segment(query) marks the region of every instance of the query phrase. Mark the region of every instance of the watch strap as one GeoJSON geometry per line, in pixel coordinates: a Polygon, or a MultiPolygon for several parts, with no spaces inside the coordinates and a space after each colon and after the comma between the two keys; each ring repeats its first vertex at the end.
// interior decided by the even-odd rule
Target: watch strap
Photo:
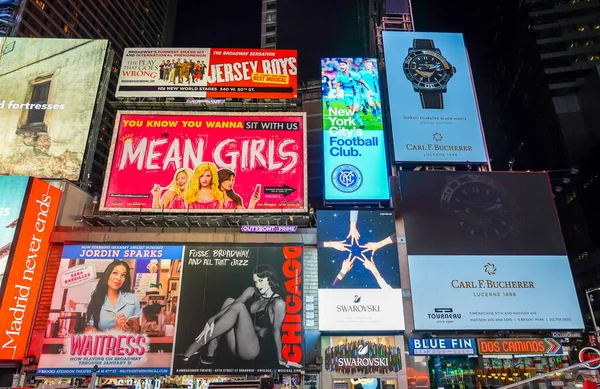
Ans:
{"type": "Polygon", "coordinates": [[[436,48],[432,39],[414,39],[413,42],[413,48],[416,49],[430,49],[432,50],[436,48]]]}
{"type": "Polygon", "coordinates": [[[443,100],[443,94],[439,91],[424,90],[419,92],[422,106],[423,109],[444,109],[443,100]]]}

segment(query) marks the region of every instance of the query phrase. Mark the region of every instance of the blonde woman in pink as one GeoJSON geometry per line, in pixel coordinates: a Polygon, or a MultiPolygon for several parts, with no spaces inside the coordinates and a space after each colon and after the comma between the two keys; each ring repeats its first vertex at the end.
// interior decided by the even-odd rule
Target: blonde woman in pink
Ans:
{"type": "Polygon", "coordinates": [[[152,207],[156,209],[186,209],[187,207],[185,200],[185,194],[187,190],[193,174],[192,170],[187,168],[181,168],[176,171],[172,181],[165,189],[156,183],[151,191],[153,198],[152,207]],[[166,189],[166,190],[161,198],[161,192],[166,189]]]}
{"type": "Polygon", "coordinates": [[[207,162],[202,162],[195,168],[185,196],[185,199],[190,209],[222,209],[224,196],[222,191],[219,188],[218,179],[218,175],[216,167],[213,163],[207,162]]]}

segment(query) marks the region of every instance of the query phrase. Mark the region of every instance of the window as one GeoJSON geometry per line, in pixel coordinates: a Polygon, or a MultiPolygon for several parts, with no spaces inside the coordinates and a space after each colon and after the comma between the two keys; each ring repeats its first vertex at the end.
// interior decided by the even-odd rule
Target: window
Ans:
{"type": "Polygon", "coordinates": [[[269,2],[268,4],[267,2],[266,9],[268,10],[272,10],[276,9],[276,2],[269,2]]]}
{"type": "Polygon", "coordinates": [[[276,42],[276,37],[274,36],[269,36],[271,37],[267,37],[265,41],[265,44],[275,44],[276,42]]]}
{"type": "Polygon", "coordinates": [[[267,25],[266,28],[266,32],[275,32],[276,30],[276,24],[270,24],[272,25],[267,25]]]}
{"type": "Polygon", "coordinates": [[[37,79],[33,82],[31,96],[28,103],[29,103],[30,107],[40,105],[38,109],[31,108],[23,111],[26,112],[26,118],[23,124],[18,127],[17,134],[21,135],[25,133],[41,133],[47,131],[47,127],[44,122],[46,110],[44,109],[40,109],[42,104],[48,104],[48,99],[51,83],[50,77],[44,77],[40,79],[37,79]]]}
{"type": "Polygon", "coordinates": [[[271,12],[266,14],[266,20],[269,21],[275,21],[276,19],[276,14],[275,12],[271,12]]]}

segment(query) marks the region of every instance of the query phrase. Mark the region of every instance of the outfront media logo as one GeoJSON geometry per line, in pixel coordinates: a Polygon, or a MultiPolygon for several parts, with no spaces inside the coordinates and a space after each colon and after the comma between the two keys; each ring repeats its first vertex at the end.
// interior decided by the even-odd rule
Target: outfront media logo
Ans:
{"type": "Polygon", "coordinates": [[[360,188],[363,182],[363,176],[360,170],[356,166],[348,164],[343,164],[336,167],[333,171],[331,176],[331,180],[334,187],[341,192],[348,193],[354,192],[360,188]]]}

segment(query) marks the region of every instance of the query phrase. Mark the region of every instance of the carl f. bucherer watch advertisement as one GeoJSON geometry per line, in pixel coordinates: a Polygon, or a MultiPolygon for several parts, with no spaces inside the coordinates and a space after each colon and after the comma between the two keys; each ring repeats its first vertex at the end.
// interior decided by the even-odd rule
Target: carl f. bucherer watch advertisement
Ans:
{"type": "Polygon", "coordinates": [[[395,162],[487,162],[487,156],[468,58],[462,34],[384,31],[383,35],[385,58],[395,155],[395,162]]]}

